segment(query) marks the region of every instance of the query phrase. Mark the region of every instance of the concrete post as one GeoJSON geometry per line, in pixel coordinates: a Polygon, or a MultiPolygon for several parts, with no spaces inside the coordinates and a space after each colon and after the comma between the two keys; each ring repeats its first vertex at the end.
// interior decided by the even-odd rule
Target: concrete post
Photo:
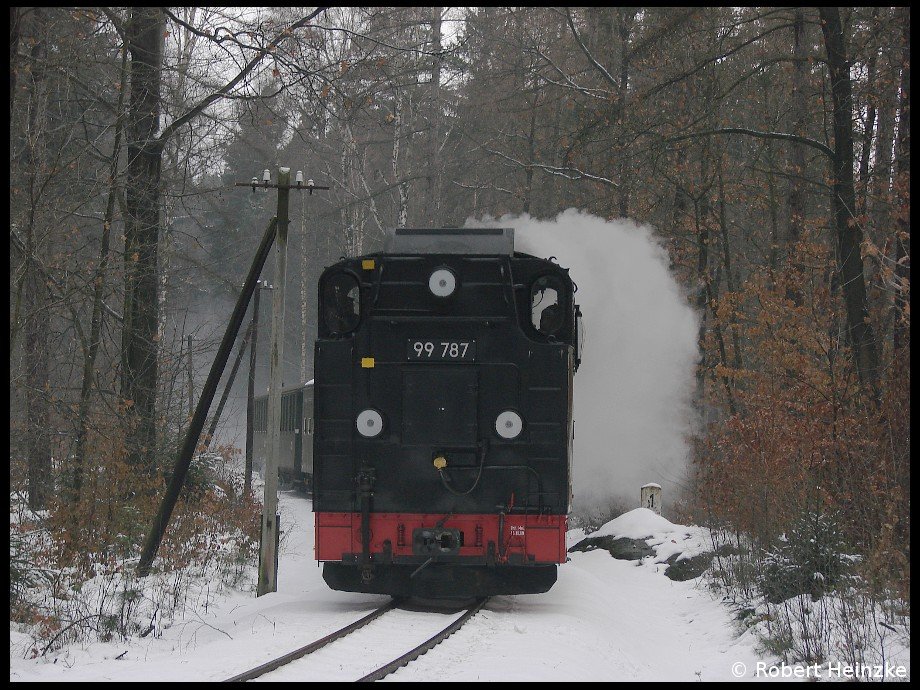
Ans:
{"type": "Polygon", "coordinates": [[[641,487],[640,494],[640,507],[644,507],[649,509],[660,515],[661,511],[661,502],[662,490],[661,486],[655,483],[649,483],[641,487]]]}
{"type": "Polygon", "coordinates": [[[265,464],[265,480],[262,522],[259,578],[257,592],[258,596],[277,591],[277,548],[278,538],[276,516],[278,504],[278,460],[280,453],[280,421],[283,366],[284,302],[286,282],[286,255],[289,218],[288,206],[289,202],[290,168],[281,167],[278,176],[278,188],[275,283],[277,288],[273,293],[270,356],[270,382],[267,411],[268,451],[265,464]]]}

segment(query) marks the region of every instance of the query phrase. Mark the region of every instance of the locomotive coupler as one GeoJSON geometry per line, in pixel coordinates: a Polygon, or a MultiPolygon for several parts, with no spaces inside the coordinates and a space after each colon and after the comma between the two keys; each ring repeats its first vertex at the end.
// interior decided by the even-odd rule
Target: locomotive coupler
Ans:
{"type": "Polygon", "coordinates": [[[436,558],[443,555],[455,555],[459,553],[461,542],[460,530],[434,526],[413,529],[412,542],[413,553],[416,555],[432,557],[436,558]]]}

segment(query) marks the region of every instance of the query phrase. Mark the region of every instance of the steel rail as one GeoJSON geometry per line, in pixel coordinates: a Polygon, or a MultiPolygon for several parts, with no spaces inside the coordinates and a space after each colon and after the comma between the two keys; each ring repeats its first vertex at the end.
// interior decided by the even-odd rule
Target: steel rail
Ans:
{"type": "Polygon", "coordinates": [[[318,650],[335,641],[361,628],[392,609],[399,603],[399,599],[394,599],[360,619],[318,640],[248,671],[241,673],[222,682],[245,682],[277,669],[318,650]]]}
{"type": "Polygon", "coordinates": [[[361,678],[356,682],[372,682],[383,678],[415,660],[426,653],[446,639],[459,629],[485,605],[489,598],[484,598],[479,600],[467,609],[465,613],[443,630],[407,653],[361,678]]]}

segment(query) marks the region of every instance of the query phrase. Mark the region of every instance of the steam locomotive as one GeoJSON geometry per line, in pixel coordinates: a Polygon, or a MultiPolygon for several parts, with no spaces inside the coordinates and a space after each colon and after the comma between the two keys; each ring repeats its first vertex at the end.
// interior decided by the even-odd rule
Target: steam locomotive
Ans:
{"type": "Polygon", "coordinates": [[[434,598],[546,592],[556,581],[558,564],[566,560],[565,536],[571,493],[573,375],[579,363],[577,290],[566,270],[553,261],[514,251],[512,229],[481,228],[475,229],[397,229],[388,235],[384,252],[339,261],[324,271],[319,282],[319,330],[315,348],[314,410],[310,423],[300,407],[301,441],[309,423],[313,444],[311,475],[315,521],[315,555],[328,585],[336,590],[434,598]]]}

